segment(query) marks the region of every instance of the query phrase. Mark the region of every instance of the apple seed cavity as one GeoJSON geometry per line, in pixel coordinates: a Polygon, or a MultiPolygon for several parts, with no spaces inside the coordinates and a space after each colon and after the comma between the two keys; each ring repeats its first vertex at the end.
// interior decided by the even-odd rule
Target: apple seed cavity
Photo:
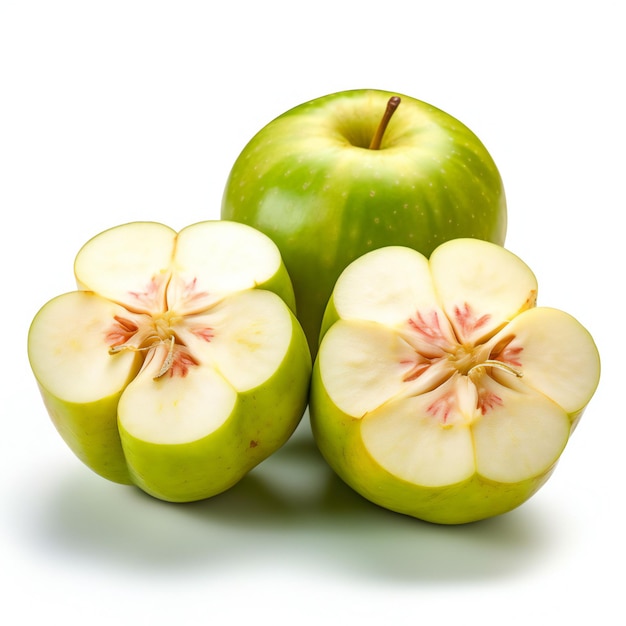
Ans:
{"type": "MultiPolygon", "coordinates": [[[[106,338],[109,345],[109,355],[115,355],[124,351],[144,352],[147,359],[151,359],[157,346],[166,345],[167,351],[162,359],[161,367],[153,379],[158,379],[169,373],[170,377],[187,375],[190,367],[197,366],[198,362],[191,350],[180,338],[176,329],[183,327],[203,341],[210,342],[214,335],[214,330],[209,326],[195,323],[195,315],[179,314],[172,310],[167,310],[167,298],[164,305],[165,310],[161,312],[133,314],[129,309],[128,314],[132,319],[115,314],[111,327],[106,333],[106,338]]],[[[206,292],[196,293],[193,286],[197,283],[195,278],[185,289],[188,301],[209,297],[206,292]]],[[[131,293],[131,297],[137,297],[137,293],[131,293]]],[[[153,307],[158,302],[152,302],[153,307]]]]}
{"type": "MultiPolygon", "coordinates": [[[[470,424],[478,415],[484,415],[491,407],[502,404],[501,398],[485,389],[481,383],[491,367],[521,379],[523,374],[519,357],[524,347],[514,345],[515,335],[509,335],[494,344],[492,340],[475,344],[467,342],[462,335],[458,336],[446,318],[436,311],[432,311],[428,314],[418,313],[408,319],[403,337],[415,352],[414,358],[401,360],[400,365],[407,365],[407,372],[401,377],[406,384],[417,380],[416,393],[438,389],[442,392],[427,408],[427,412],[446,425],[454,407],[459,407],[455,414],[463,415],[470,424]],[[467,380],[457,380],[451,387],[443,386],[447,380],[461,376],[467,380]],[[427,379],[426,387],[420,384],[420,379],[427,379]]],[[[454,307],[456,325],[458,329],[476,331],[490,319],[488,314],[480,316],[473,314],[469,305],[465,302],[462,307],[454,307]]]]}

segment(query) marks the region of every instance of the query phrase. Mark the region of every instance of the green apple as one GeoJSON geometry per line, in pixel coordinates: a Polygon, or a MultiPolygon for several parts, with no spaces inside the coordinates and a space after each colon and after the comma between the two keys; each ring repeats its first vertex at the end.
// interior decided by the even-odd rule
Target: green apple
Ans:
{"type": "Polygon", "coordinates": [[[335,281],[349,263],[370,250],[391,244],[411,247],[428,256],[437,245],[452,238],[473,237],[503,244],[506,230],[506,204],[502,181],[493,159],[476,135],[458,120],[435,107],[410,97],[377,90],[352,90],[324,96],[291,109],[260,130],[243,149],[233,166],[224,191],[221,217],[252,225],[272,238],[279,247],[294,285],[298,316],[305,331],[313,356],[317,350],[321,318],[335,281]]]}
{"type": "Polygon", "coordinates": [[[548,479],[599,382],[600,358],[591,334],[569,314],[553,308],[536,306],[537,283],[534,274],[517,256],[497,244],[463,237],[440,245],[429,258],[409,248],[393,245],[366,254],[347,267],[336,284],[323,321],[323,336],[312,374],[310,405],[311,424],[318,447],[331,467],[353,489],[379,506],[428,521],[445,524],[465,523],[504,513],[523,503],[548,479]]]}
{"type": "Polygon", "coordinates": [[[31,325],[28,340],[28,357],[52,421],[73,452],[95,472],[117,483],[134,484],[159,499],[182,502],[203,499],[226,490],[286,442],[301,419],[307,404],[311,364],[306,338],[292,310],[294,303],[293,289],[278,249],[265,235],[243,224],[225,221],[208,221],[190,225],[178,233],[161,223],[135,222],[109,229],[87,242],[77,254],[74,269],[79,289],[53,298],[38,311],[31,325]]]}

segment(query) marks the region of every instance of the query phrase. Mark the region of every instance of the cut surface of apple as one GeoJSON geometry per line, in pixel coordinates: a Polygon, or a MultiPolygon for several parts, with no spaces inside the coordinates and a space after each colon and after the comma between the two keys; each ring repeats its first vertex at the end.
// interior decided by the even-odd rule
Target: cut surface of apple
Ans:
{"type": "Polygon", "coordinates": [[[454,239],[436,248],[430,259],[409,248],[393,246],[370,252],[348,266],[336,284],[322,324],[323,338],[313,371],[310,408],[313,431],[322,454],[341,478],[368,499],[387,508],[437,523],[461,523],[474,521],[509,511],[528,499],[549,477],[582,413],[595,392],[600,376],[600,357],[590,333],[570,315],[557,309],[536,306],[537,284],[534,274],[518,257],[498,245],[475,239],[454,239]]]}
{"type": "Polygon", "coordinates": [[[297,426],[306,408],[311,360],[305,336],[295,317],[293,289],[277,247],[264,235],[250,227],[222,220],[196,223],[178,232],[160,223],[134,222],[107,230],[86,243],[75,258],[75,274],[79,290],[60,295],[43,306],[32,321],[28,341],[29,359],[49,414],[64,439],[82,461],[99,474],[118,483],[135,484],[158,499],[187,502],[213,496],[238,482],[247,472],[285,443],[297,426]]]}

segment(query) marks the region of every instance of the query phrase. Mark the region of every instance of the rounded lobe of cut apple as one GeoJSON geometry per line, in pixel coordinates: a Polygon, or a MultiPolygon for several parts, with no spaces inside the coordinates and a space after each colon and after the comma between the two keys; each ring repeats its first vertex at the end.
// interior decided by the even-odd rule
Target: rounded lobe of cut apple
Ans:
{"type": "Polygon", "coordinates": [[[149,314],[162,311],[165,306],[165,291],[169,277],[167,272],[173,256],[176,242],[176,232],[163,224],[151,222],[136,222],[112,228],[97,235],[86,243],[77,254],[74,265],[75,278],[80,289],[92,291],[109,300],[120,303],[129,310],[149,314]]]}
{"type": "Polygon", "coordinates": [[[324,317],[323,336],[313,373],[310,406],[312,426],[321,451],[336,472],[363,495],[383,506],[427,520],[444,523],[464,523],[504,512],[524,502],[550,475],[582,413],[597,388],[600,370],[599,355],[590,333],[571,316],[559,310],[536,306],[537,282],[531,270],[517,256],[497,245],[473,239],[457,239],[438,246],[429,259],[405,247],[387,247],[368,253],[346,268],[337,282],[324,317]]]}
{"type": "Polygon", "coordinates": [[[93,291],[134,311],[159,314],[165,308],[184,314],[200,311],[218,301],[223,296],[243,289],[262,288],[274,291],[295,311],[295,298],[292,285],[278,249],[271,240],[252,227],[240,228],[240,224],[224,220],[200,222],[184,228],[179,233],[162,224],[151,222],[136,222],[115,227],[98,235],[84,245],[76,257],[74,269],[79,288],[93,291]]]}
{"type": "Polygon", "coordinates": [[[59,296],[42,307],[33,320],[29,334],[29,359],[49,412],[59,432],[79,458],[99,474],[118,482],[134,484],[164,500],[187,501],[209,497],[231,486],[284,443],[296,427],[306,407],[311,364],[306,338],[289,305],[294,306],[293,291],[277,247],[265,236],[247,226],[226,222],[200,222],[177,233],[165,225],[149,222],[137,222],[113,228],[90,240],[78,253],[74,270],[80,290],[59,296]]]}
{"type": "Polygon", "coordinates": [[[523,310],[535,306],[537,294],[536,278],[528,266],[510,252],[503,258],[501,246],[483,245],[482,241],[475,239],[465,239],[463,245],[439,246],[430,257],[429,264],[440,305],[461,343],[473,344],[490,335],[502,325],[512,319],[523,310]],[[455,268],[454,272],[449,271],[451,267],[455,268]]]}
{"type": "Polygon", "coordinates": [[[127,351],[111,359],[107,338],[112,319],[129,314],[124,308],[92,292],[78,291],[61,295],[48,302],[37,314],[31,326],[28,337],[28,355],[48,412],[55,426],[72,451],[87,465],[97,473],[114,482],[131,484],[126,462],[123,454],[115,416],[119,399],[123,391],[141,367],[140,353],[127,351]]]}
{"type": "Polygon", "coordinates": [[[202,315],[195,317],[187,329],[182,324],[178,334],[198,363],[188,365],[185,375],[163,376],[159,374],[169,349],[167,344],[160,345],[138,376],[128,385],[118,407],[119,420],[125,430],[137,438],[154,443],[173,444],[187,443],[204,437],[219,428],[231,414],[237,401],[237,394],[261,386],[279,367],[289,349],[294,332],[292,315],[282,301],[272,292],[248,290],[236,293],[217,304],[214,308],[202,315]],[[211,327],[215,334],[209,342],[194,332],[199,322],[204,328],[211,327]]]}
{"type": "Polygon", "coordinates": [[[304,338],[292,313],[276,295],[270,292],[256,290],[239,292],[217,304],[215,315],[207,314],[200,316],[216,329],[215,340],[208,344],[188,330],[180,336],[188,337],[190,350],[198,357],[199,365],[191,368],[185,377],[156,377],[166,348],[150,362],[124,392],[118,408],[121,437],[127,458],[135,459],[131,464],[134,481],[146,491],[174,501],[199,499],[204,490],[220,492],[230,487],[259,462],[259,457],[285,441],[271,432],[293,432],[296,423],[293,418],[294,406],[281,406],[276,390],[293,401],[297,414],[302,415],[306,404],[308,384],[302,373],[302,358],[289,355],[305,352],[304,338]],[[253,396],[257,405],[252,412],[246,396],[253,396]],[[184,475],[184,488],[171,477],[184,475]],[[265,397],[262,416],[258,411],[258,402],[265,397]],[[154,467],[161,467],[157,481],[154,467]]]}
{"type": "Polygon", "coordinates": [[[139,353],[128,351],[121,353],[118,358],[110,358],[109,351],[111,326],[116,317],[128,315],[126,309],[93,292],[77,291],[61,295],[53,299],[42,308],[31,327],[28,339],[30,355],[34,358],[38,382],[46,389],[54,390],[58,398],[79,404],[87,404],[121,392],[138,370],[139,353]]]}

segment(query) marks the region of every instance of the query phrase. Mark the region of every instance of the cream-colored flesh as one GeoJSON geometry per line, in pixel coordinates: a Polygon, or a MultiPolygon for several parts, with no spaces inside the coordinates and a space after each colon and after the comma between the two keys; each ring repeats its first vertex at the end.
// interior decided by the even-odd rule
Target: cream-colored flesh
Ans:
{"type": "Polygon", "coordinates": [[[433,392],[397,401],[391,401],[363,419],[361,427],[363,442],[370,453],[380,465],[396,476],[409,482],[429,487],[438,487],[460,482],[475,474],[476,466],[472,432],[469,426],[462,424],[446,427],[428,413],[427,409],[433,398],[433,392]]]}
{"type": "Polygon", "coordinates": [[[337,407],[347,414],[359,418],[376,409],[391,398],[401,395],[405,386],[403,376],[407,369],[403,362],[412,356],[410,346],[395,332],[384,325],[365,322],[350,322],[342,320],[331,327],[328,333],[328,339],[323,342],[318,355],[321,373],[324,385],[337,407]]]}
{"type": "Polygon", "coordinates": [[[470,343],[478,341],[494,332],[500,325],[512,319],[522,311],[535,305],[537,290],[537,280],[527,265],[516,256],[497,245],[474,239],[463,239],[461,246],[458,239],[443,244],[434,251],[429,260],[429,267],[441,307],[452,324],[459,340],[470,343]]]}
{"type": "Polygon", "coordinates": [[[265,382],[277,369],[284,358],[292,337],[292,320],[288,310],[278,296],[271,292],[260,290],[247,290],[235,294],[225,299],[206,312],[189,318],[176,332],[201,362],[212,365],[239,393],[256,387],[265,382]],[[208,342],[193,332],[197,328],[211,328],[213,336],[208,342]]]}
{"type": "Polygon", "coordinates": [[[523,384],[517,385],[513,388],[498,384],[486,375],[483,387],[502,401],[477,420],[472,429],[475,448],[476,472],[489,480],[507,483],[515,483],[543,473],[557,461],[569,438],[571,423],[565,410],[549,398],[536,392],[523,384]]]}
{"type": "Polygon", "coordinates": [[[141,373],[128,387],[122,397],[118,409],[120,421],[124,429],[136,438],[154,443],[187,443],[205,437],[218,428],[228,419],[235,405],[238,394],[261,385],[275,373],[284,359],[292,339],[292,319],[286,306],[275,294],[259,290],[240,292],[225,299],[216,307],[182,325],[178,334],[199,363],[189,367],[185,375],[167,373],[158,377],[163,361],[167,358],[168,344],[160,345],[141,373]],[[214,334],[208,342],[193,333],[195,325],[200,328],[211,328],[214,334]]]}
{"type": "Polygon", "coordinates": [[[516,256],[497,246],[474,240],[455,240],[439,247],[429,261],[414,251],[398,248],[385,248],[361,257],[346,270],[336,285],[333,300],[339,319],[330,327],[321,344],[318,357],[321,381],[332,402],[341,412],[360,421],[360,432],[364,446],[379,465],[406,482],[429,487],[440,487],[457,483],[476,475],[495,482],[514,483],[542,475],[556,462],[570,436],[573,414],[583,409],[595,391],[599,375],[599,357],[589,333],[572,317],[556,309],[534,308],[537,285],[533,274],[516,256]]]}
{"type": "Polygon", "coordinates": [[[365,320],[378,322],[391,327],[404,324],[417,310],[430,310],[439,305],[431,278],[427,259],[407,248],[399,247],[389,247],[373,251],[347,267],[336,284],[333,294],[333,301],[339,316],[344,320],[365,320]]]}
{"type": "Polygon", "coordinates": [[[75,261],[75,275],[80,288],[97,292],[104,297],[122,304],[131,310],[155,314],[166,308],[182,315],[188,315],[205,309],[229,294],[254,287],[270,280],[278,271],[281,265],[280,253],[271,240],[252,228],[238,223],[223,221],[207,221],[192,225],[177,233],[165,225],[149,222],[138,222],[115,227],[93,238],[79,252],[75,261]]]}
{"type": "Polygon", "coordinates": [[[186,443],[200,439],[214,431],[228,418],[234,407],[238,392],[210,365],[191,366],[185,376],[165,376],[155,379],[168,347],[161,346],[139,375],[132,381],[123,394],[118,405],[118,416],[121,426],[137,439],[160,444],[175,444],[186,443]]]}
{"type": "Polygon", "coordinates": [[[599,381],[600,369],[599,354],[592,337],[571,315],[556,309],[544,307],[537,307],[524,312],[512,320],[510,324],[493,339],[494,345],[502,337],[515,335],[514,344],[524,348],[519,357],[523,360],[524,384],[551,398],[570,414],[582,409],[588,402],[599,381]]]}
{"type": "Polygon", "coordinates": [[[112,228],[99,234],[86,243],[77,254],[74,265],[74,270],[77,283],[80,288],[93,291],[105,298],[122,304],[131,310],[149,313],[161,311],[165,305],[165,291],[169,277],[169,267],[175,250],[176,232],[163,224],[151,222],[137,222],[112,228]]]}
{"type": "Polygon", "coordinates": [[[45,304],[34,319],[29,332],[28,351],[32,369],[41,386],[58,399],[77,404],[94,402],[120,392],[136,372],[138,355],[132,352],[121,353],[113,357],[108,353],[109,346],[106,337],[115,315],[130,316],[124,308],[91,292],[71,292],[57,297],[45,304]]]}
{"type": "MultiPolygon", "coordinates": [[[[238,223],[226,221],[208,221],[191,225],[179,232],[175,256],[172,268],[174,275],[182,279],[177,285],[196,281],[194,288],[196,293],[207,293],[211,301],[219,300],[225,295],[253,288],[266,282],[277,273],[282,262],[279,250],[271,240],[253,228],[238,223]]],[[[186,315],[202,309],[202,301],[187,301],[175,284],[168,291],[168,307],[186,315]]]]}

